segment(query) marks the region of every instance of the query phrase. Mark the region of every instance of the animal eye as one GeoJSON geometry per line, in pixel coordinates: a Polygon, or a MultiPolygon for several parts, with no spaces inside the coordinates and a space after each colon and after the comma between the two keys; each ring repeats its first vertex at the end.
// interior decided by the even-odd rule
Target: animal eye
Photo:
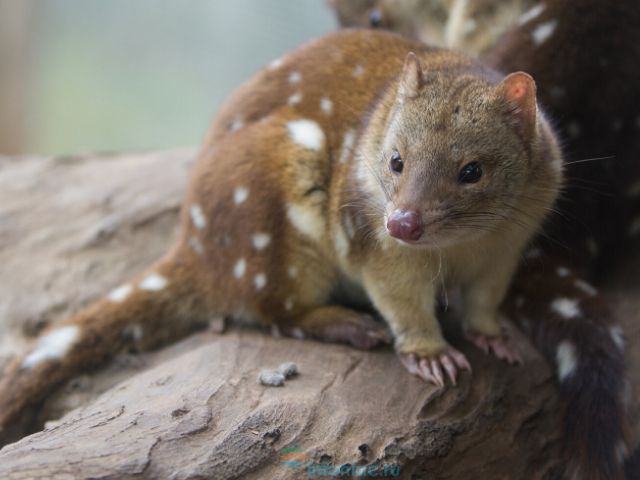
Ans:
{"type": "Polygon", "coordinates": [[[398,152],[394,150],[391,156],[390,163],[390,167],[393,172],[400,174],[403,170],[404,164],[399,153],[400,152],[398,152]]]}
{"type": "Polygon", "coordinates": [[[383,19],[382,14],[380,10],[376,8],[370,12],[369,19],[370,26],[373,28],[377,28],[381,27],[383,19]]]}
{"type": "Polygon", "coordinates": [[[460,171],[458,177],[458,182],[463,184],[467,184],[474,183],[478,182],[482,176],[483,172],[481,167],[478,162],[470,162],[463,167],[460,171]]]}

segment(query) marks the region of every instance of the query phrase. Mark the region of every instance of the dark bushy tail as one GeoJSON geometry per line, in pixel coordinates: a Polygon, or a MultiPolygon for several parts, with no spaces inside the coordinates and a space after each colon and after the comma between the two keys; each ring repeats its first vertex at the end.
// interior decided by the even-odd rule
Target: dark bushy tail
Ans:
{"type": "Polygon", "coordinates": [[[508,313],[530,337],[533,343],[556,369],[561,399],[564,406],[564,451],[567,468],[567,478],[573,480],[624,480],[624,460],[627,454],[628,431],[625,394],[627,390],[624,356],[624,336],[622,330],[615,322],[607,299],[566,265],[553,257],[540,255],[539,258],[529,260],[516,277],[507,305],[508,313]]]}
{"type": "Polygon", "coordinates": [[[40,335],[31,350],[21,357],[14,360],[0,377],[0,446],[16,439],[32,430],[36,426],[30,425],[26,413],[31,408],[36,407],[58,386],[78,374],[101,365],[124,348],[149,349],[180,337],[192,330],[196,321],[202,318],[205,310],[202,299],[197,296],[197,283],[193,266],[174,252],[142,275],[114,290],[105,297],[77,314],[49,328],[40,335]]]}

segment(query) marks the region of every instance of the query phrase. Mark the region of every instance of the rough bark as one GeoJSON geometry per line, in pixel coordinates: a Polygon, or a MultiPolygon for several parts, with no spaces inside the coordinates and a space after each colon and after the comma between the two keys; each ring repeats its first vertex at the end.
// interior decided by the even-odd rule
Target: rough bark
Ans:
{"type": "MultiPolygon", "coordinates": [[[[204,331],[160,351],[138,355],[124,354],[100,371],[76,378],[46,402],[40,413],[42,422],[53,419],[44,430],[0,450],[0,478],[303,478],[305,468],[288,466],[285,448],[293,448],[296,460],[328,465],[398,465],[403,478],[446,479],[535,479],[552,478],[559,466],[559,410],[553,374],[539,355],[524,343],[526,367],[510,367],[484,356],[453,337],[453,342],[465,351],[474,367],[473,376],[464,376],[458,386],[441,392],[408,375],[390,350],[362,352],[342,346],[271,337],[263,332],[239,327],[223,334],[204,331]],[[264,387],[256,381],[260,369],[293,360],[301,372],[282,387],[264,387]]],[[[0,353],[8,356],[23,346],[20,333],[33,334],[43,322],[53,321],[97,297],[158,257],[175,237],[179,204],[194,151],[182,151],[158,154],[53,158],[0,159],[0,336],[0,353]]],[[[621,319],[627,329],[631,365],[640,364],[638,311],[640,287],[632,262],[610,282],[620,301],[621,319]]],[[[639,396],[636,370],[632,366],[634,402],[639,396]]]]}

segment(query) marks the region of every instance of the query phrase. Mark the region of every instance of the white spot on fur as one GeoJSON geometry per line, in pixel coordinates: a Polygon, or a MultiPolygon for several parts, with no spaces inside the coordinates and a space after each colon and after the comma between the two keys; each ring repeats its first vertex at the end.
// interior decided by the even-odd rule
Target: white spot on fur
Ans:
{"type": "Polygon", "coordinates": [[[288,269],[288,276],[291,278],[297,278],[298,274],[298,268],[295,266],[290,266],[288,269]]]}
{"type": "Polygon", "coordinates": [[[540,46],[541,45],[552,36],[558,24],[557,20],[552,20],[541,24],[534,29],[532,33],[532,37],[535,45],[540,46]]]}
{"type": "Polygon", "coordinates": [[[569,269],[565,268],[567,267],[558,267],[556,271],[558,276],[563,278],[568,276],[570,273],[569,269]]]}
{"type": "Polygon", "coordinates": [[[578,301],[574,299],[564,298],[559,298],[554,300],[551,304],[551,309],[565,319],[569,319],[577,317],[581,315],[581,311],[578,304],[578,301]]]}
{"type": "Polygon", "coordinates": [[[324,218],[319,208],[311,206],[299,204],[289,204],[287,208],[287,216],[294,227],[302,233],[307,236],[317,240],[323,236],[325,225],[324,218]]]}
{"type": "Polygon", "coordinates": [[[267,282],[267,279],[265,273],[261,273],[254,276],[254,284],[257,290],[260,290],[264,288],[267,282]]]}
{"type": "Polygon", "coordinates": [[[597,289],[593,286],[585,281],[580,279],[577,279],[574,283],[575,287],[591,296],[595,296],[597,293],[597,289]]]}
{"type": "Polygon", "coordinates": [[[197,204],[193,204],[189,210],[191,219],[193,223],[196,228],[201,230],[206,227],[207,222],[201,207],[197,204]]]}
{"type": "Polygon", "coordinates": [[[293,309],[294,303],[293,299],[292,297],[288,297],[285,301],[284,303],[284,307],[286,311],[290,311],[293,309]]]}
{"type": "Polygon", "coordinates": [[[287,103],[292,106],[300,103],[302,99],[302,93],[298,92],[295,93],[288,98],[287,103]]]}
{"type": "Polygon", "coordinates": [[[188,241],[189,245],[196,254],[200,255],[200,256],[204,254],[204,248],[202,244],[198,238],[194,236],[191,236],[188,241]]]}
{"type": "Polygon", "coordinates": [[[246,270],[246,261],[243,257],[242,259],[238,260],[235,265],[233,269],[233,273],[236,278],[238,279],[242,278],[245,274],[246,270]]]}
{"type": "Polygon", "coordinates": [[[238,205],[242,203],[245,202],[248,197],[249,193],[248,189],[244,187],[239,187],[234,190],[234,202],[237,206],[238,205]]]}
{"type": "Polygon", "coordinates": [[[129,283],[124,285],[120,286],[110,292],[108,296],[109,300],[116,303],[120,303],[124,301],[132,293],[133,288],[129,283]]]}
{"type": "Polygon", "coordinates": [[[30,369],[47,360],[53,360],[63,358],[78,338],[80,331],[79,326],[64,326],[53,330],[39,338],[37,342],[36,347],[22,362],[22,367],[30,369]]]}
{"type": "Polygon", "coordinates": [[[349,130],[345,133],[341,149],[340,160],[339,158],[340,163],[346,163],[353,150],[355,139],[355,134],[353,130],[349,130]]]}
{"type": "Polygon", "coordinates": [[[640,234],[640,217],[636,217],[632,222],[629,227],[629,235],[633,237],[634,237],[640,234]]]}
{"type": "Polygon", "coordinates": [[[527,23],[540,16],[546,7],[544,4],[539,4],[529,9],[519,17],[518,24],[521,26],[527,23]]]}
{"type": "Polygon", "coordinates": [[[623,351],[625,346],[624,337],[621,327],[617,326],[614,326],[609,329],[610,336],[620,351],[623,351]]]}
{"type": "Polygon", "coordinates": [[[271,235],[264,233],[260,233],[253,235],[252,240],[253,245],[255,249],[259,251],[264,249],[270,244],[271,240],[271,235]]]}
{"type": "Polygon", "coordinates": [[[556,359],[558,366],[558,377],[560,381],[563,381],[574,373],[577,366],[577,360],[575,347],[570,341],[563,341],[558,346],[556,354],[556,359]]]}
{"type": "Polygon", "coordinates": [[[329,98],[325,97],[322,97],[320,101],[320,106],[322,110],[325,114],[330,115],[332,112],[333,107],[333,103],[329,98]]]}
{"type": "Polygon", "coordinates": [[[318,151],[322,149],[324,143],[325,137],[324,133],[320,127],[316,122],[309,120],[303,119],[292,121],[287,123],[289,134],[293,142],[306,148],[318,151]]]}
{"type": "Polygon", "coordinates": [[[289,83],[294,84],[300,83],[301,79],[302,79],[301,74],[297,71],[295,71],[290,74],[288,79],[289,83]]]}
{"type": "Polygon", "coordinates": [[[361,65],[356,65],[352,73],[355,78],[362,76],[364,73],[364,67],[361,65]]]}
{"type": "Polygon", "coordinates": [[[148,275],[143,279],[139,285],[140,289],[148,291],[159,291],[163,289],[167,286],[168,282],[166,278],[156,273],[153,273],[148,275]]]}
{"type": "Polygon", "coordinates": [[[241,129],[244,125],[244,124],[243,120],[239,118],[235,118],[231,124],[229,126],[229,131],[233,133],[241,129]]]}
{"type": "Polygon", "coordinates": [[[283,59],[281,58],[280,58],[273,60],[268,66],[268,68],[271,70],[275,70],[279,68],[283,65],[283,59]]]}

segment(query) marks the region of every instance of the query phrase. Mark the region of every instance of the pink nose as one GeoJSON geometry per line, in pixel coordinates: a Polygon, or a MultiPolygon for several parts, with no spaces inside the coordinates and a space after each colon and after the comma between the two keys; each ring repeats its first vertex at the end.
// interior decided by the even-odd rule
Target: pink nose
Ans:
{"type": "Polygon", "coordinates": [[[424,228],[421,216],[418,212],[414,211],[395,210],[389,217],[387,223],[387,229],[390,235],[396,238],[406,241],[418,241],[424,232],[424,228]]]}

